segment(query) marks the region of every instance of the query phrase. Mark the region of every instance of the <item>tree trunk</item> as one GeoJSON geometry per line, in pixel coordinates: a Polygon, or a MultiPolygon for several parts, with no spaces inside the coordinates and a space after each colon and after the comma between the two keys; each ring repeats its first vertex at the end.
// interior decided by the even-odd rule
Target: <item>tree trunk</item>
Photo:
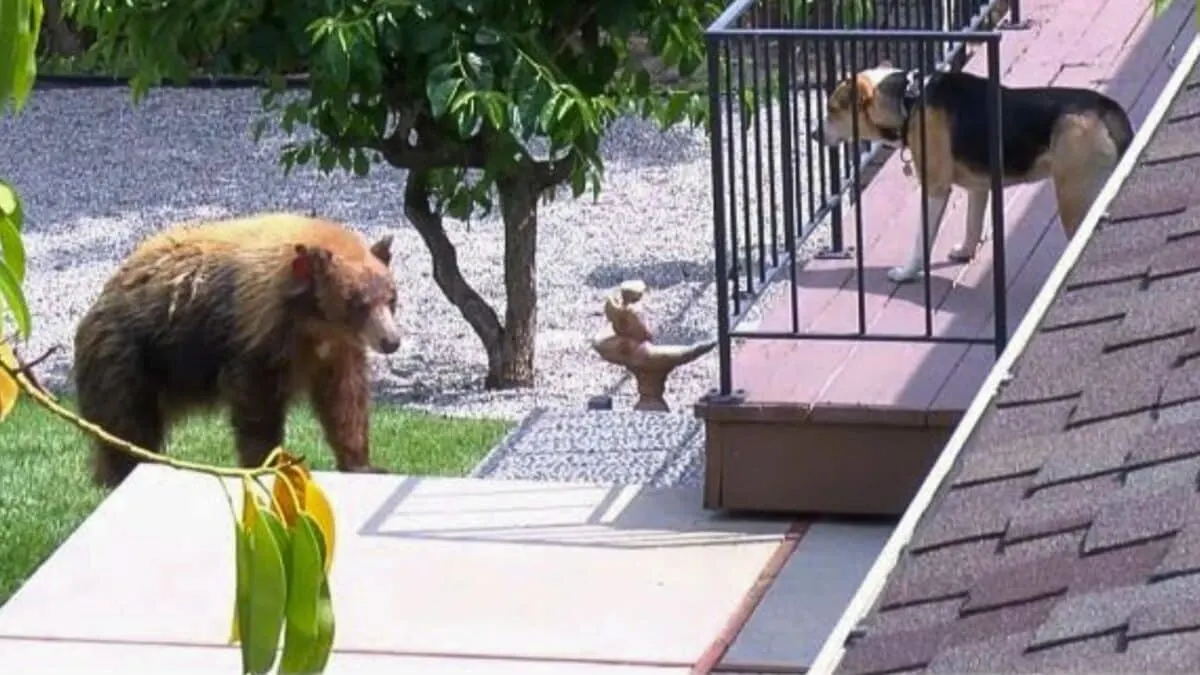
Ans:
{"type": "Polygon", "coordinates": [[[537,204],[538,188],[532,181],[531,172],[520,172],[513,176],[503,178],[497,182],[501,212],[505,230],[504,279],[506,294],[506,312],[498,380],[498,387],[532,387],[535,383],[535,348],[537,325],[536,251],[537,245],[537,204]]]}
{"type": "Polygon", "coordinates": [[[62,57],[77,57],[83,53],[84,47],[80,38],[62,15],[60,0],[44,0],[43,5],[44,11],[41,29],[44,35],[43,42],[50,55],[62,57]]]}
{"type": "Polygon", "coordinates": [[[428,176],[424,172],[410,171],[405,190],[405,213],[423,240],[431,254],[434,280],[447,299],[456,307],[483,343],[488,359],[488,375],[484,386],[495,389],[501,381],[500,375],[503,371],[503,340],[505,332],[495,311],[479,293],[473,289],[463,276],[458,262],[456,249],[445,233],[441,216],[430,209],[428,176]]]}

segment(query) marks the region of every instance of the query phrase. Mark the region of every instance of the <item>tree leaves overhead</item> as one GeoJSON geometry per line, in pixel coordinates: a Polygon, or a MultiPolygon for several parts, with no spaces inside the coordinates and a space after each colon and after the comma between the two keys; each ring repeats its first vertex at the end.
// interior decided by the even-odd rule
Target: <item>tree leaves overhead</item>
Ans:
{"type": "Polygon", "coordinates": [[[313,164],[323,171],[344,170],[363,176],[377,160],[408,169],[431,170],[432,185],[441,209],[459,218],[491,207],[495,181],[503,175],[539,171],[546,188],[567,180],[575,197],[598,186],[604,171],[599,141],[618,115],[635,112],[667,126],[683,122],[703,123],[708,108],[698,71],[704,60],[703,30],[724,5],[713,0],[614,0],[569,4],[556,0],[302,0],[282,4],[268,0],[213,0],[203,3],[160,3],[147,0],[66,0],[66,11],[83,25],[97,30],[96,56],[112,68],[136,71],[135,96],[162,79],[177,79],[209,63],[231,64],[246,73],[277,77],[262,101],[266,115],[288,134],[307,126],[318,132],[313,138],[292,140],[280,157],[286,169],[313,164]],[[310,89],[298,96],[284,93],[277,76],[297,72],[311,73],[310,89]],[[672,69],[675,84],[657,84],[647,68],[672,69]]]}

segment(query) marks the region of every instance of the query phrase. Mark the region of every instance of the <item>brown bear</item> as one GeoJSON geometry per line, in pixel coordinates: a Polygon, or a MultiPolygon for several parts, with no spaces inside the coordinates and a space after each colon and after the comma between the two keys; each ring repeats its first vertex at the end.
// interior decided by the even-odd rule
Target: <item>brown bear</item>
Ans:
{"type": "MultiPolygon", "coordinates": [[[[257,466],[284,440],[286,412],[298,395],[307,394],[341,471],[378,471],[369,463],[368,416],[370,401],[366,348],[387,355],[399,347],[396,286],[390,270],[392,237],[388,236],[369,246],[362,237],[331,221],[296,214],[275,213],[173,227],[147,239],[123,262],[81,321],[76,331],[74,377],[80,414],[116,436],[159,453],[171,424],[194,411],[227,405],[241,466],[257,466]]],[[[99,441],[94,448],[94,481],[109,487],[119,484],[134,468],[138,460],[99,441]]]]}

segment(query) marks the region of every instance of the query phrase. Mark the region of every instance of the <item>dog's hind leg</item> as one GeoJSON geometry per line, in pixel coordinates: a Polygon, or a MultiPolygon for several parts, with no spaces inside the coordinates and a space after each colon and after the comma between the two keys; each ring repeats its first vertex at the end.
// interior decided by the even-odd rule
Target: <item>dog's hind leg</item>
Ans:
{"type": "Polygon", "coordinates": [[[908,262],[904,265],[891,268],[887,274],[889,279],[897,283],[909,282],[917,278],[925,269],[927,261],[924,251],[925,239],[922,231],[928,230],[928,245],[932,248],[939,230],[950,195],[950,188],[936,189],[930,188],[926,200],[928,219],[921,227],[915,228],[916,238],[908,262]]]}
{"type": "Polygon", "coordinates": [[[968,190],[968,205],[963,240],[949,250],[948,259],[953,262],[965,263],[971,260],[974,256],[981,240],[985,213],[988,203],[989,189],[968,190]]]}
{"type": "Polygon", "coordinates": [[[1061,223],[1068,242],[1072,239],[1106,181],[1110,172],[1105,170],[1091,172],[1083,171],[1057,173],[1053,178],[1053,182],[1061,223]]]}
{"type": "Polygon", "coordinates": [[[1117,144],[1101,121],[1091,116],[1078,115],[1066,117],[1061,123],[1052,149],[1054,160],[1053,181],[1061,222],[1068,241],[1072,239],[1099,193],[1117,164],[1121,154],[1117,144]]]}

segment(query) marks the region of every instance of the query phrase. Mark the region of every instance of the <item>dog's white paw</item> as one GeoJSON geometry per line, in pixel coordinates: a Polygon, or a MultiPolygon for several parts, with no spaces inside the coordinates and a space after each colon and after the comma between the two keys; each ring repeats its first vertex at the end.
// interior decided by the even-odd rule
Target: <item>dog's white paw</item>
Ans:
{"type": "Polygon", "coordinates": [[[958,244],[950,249],[946,257],[952,262],[961,263],[968,262],[973,259],[975,252],[975,247],[969,247],[964,244],[958,244]]]}
{"type": "Polygon", "coordinates": [[[915,279],[919,271],[919,268],[912,268],[908,266],[899,266],[888,269],[887,275],[890,280],[896,283],[906,283],[915,279]]]}

